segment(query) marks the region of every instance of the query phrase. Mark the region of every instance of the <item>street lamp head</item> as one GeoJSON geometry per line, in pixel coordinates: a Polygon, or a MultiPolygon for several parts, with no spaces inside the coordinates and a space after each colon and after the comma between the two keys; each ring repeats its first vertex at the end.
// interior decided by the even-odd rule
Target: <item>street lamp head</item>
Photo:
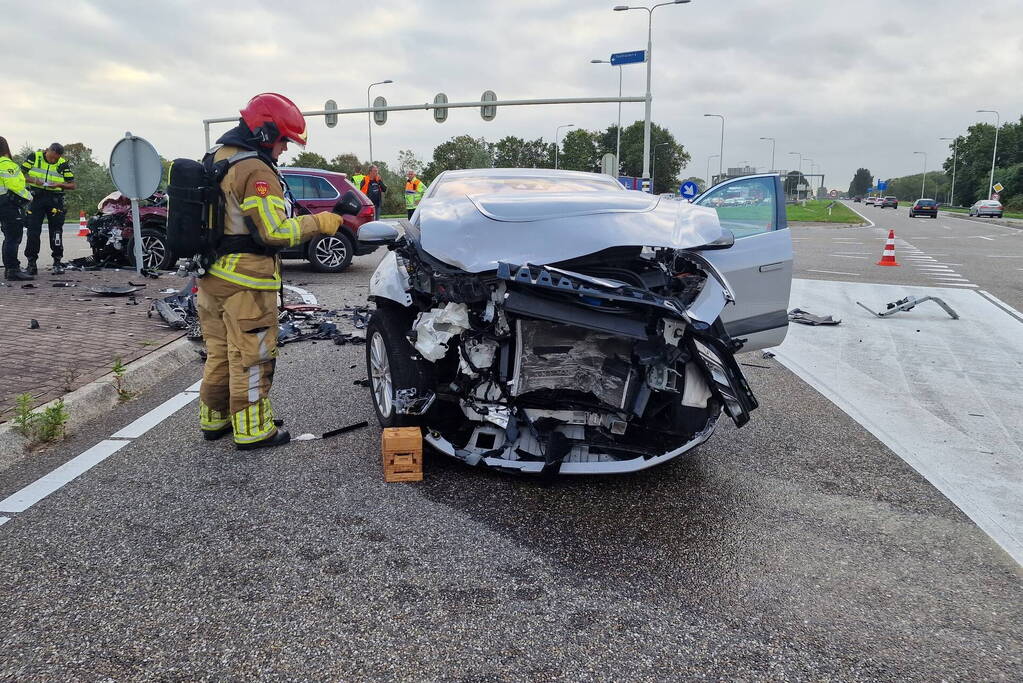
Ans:
{"type": "Polygon", "coordinates": [[[674,0],[675,4],[686,4],[692,1],[690,0],[674,0]]]}
{"type": "Polygon", "coordinates": [[[594,59],[590,59],[590,63],[595,64],[607,63],[607,60],[594,59]]]}
{"type": "Polygon", "coordinates": [[[393,80],[390,79],[382,81],[383,84],[388,84],[393,83],[393,80]]]}
{"type": "Polygon", "coordinates": [[[630,9],[628,6],[624,5],[618,5],[613,8],[614,11],[624,11],[630,9]]]}

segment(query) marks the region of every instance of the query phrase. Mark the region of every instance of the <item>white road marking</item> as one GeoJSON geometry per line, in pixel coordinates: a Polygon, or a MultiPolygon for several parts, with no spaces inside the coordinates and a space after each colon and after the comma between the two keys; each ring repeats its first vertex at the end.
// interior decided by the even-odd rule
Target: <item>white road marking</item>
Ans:
{"type": "Polygon", "coordinates": [[[0,512],[19,513],[59,489],[131,442],[123,440],[104,440],[0,502],[0,512]]]}
{"type": "Polygon", "coordinates": [[[842,258],[846,258],[863,259],[870,258],[865,255],[855,255],[837,254],[833,254],[832,256],[842,258]]]}
{"type": "Polygon", "coordinates": [[[192,385],[183,390],[186,392],[199,392],[202,384],[202,380],[199,380],[192,385]]]}
{"type": "Polygon", "coordinates": [[[808,269],[808,272],[812,272],[832,274],[836,274],[854,276],[860,276],[856,273],[851,273],[835,271],[823,270],[808,269]]]}
{"type": "Polygon", "coordinates": [[[942,286],[954,286],[968,288],[976,288],[980,286],[972,283],[964,282],[958,282],[951,281],[942,283],[942,286]]]}
{"type": "Polygon", "coordinates": [[[7,522],[12,518],[9,517],[0,517],[0,526],[7,522]]]}
{"type": "Polygon", "coordinates": [[[110,437],[116,439],[131,439],[138,438],[187,405],[198,398],[198,394],[190,392],[181,392],[140,417],[110,437]]]}
{"type": "Polygon", "coordinates": [[[968,236],[968,238],[973,238],[984,239],[990,241],[994,241],[994,239],[990,237],[977,235],[973,235],[975,236],[968,236]]]}
{"type": "Polygon", "coordinates": [[[1023,258],[1023,255],[986,255],[986,257],[991,258],[1023,258]]]}
{"type": "Polygon", "coordinates": [[[980,290],[979,293],[1004,311],[1018,320],[1018,321],[1023,322],[1023,313],[998,298],[985,290],[980,290]]]}
{"type": "Polygon", "coordinates": [[[287,284],[283,284],[283,288],[300,295],[305,305],[318,305],[318,302],[314,294],[300,287],[287,284]]]}
{"type": "Polygon", "coordinates": [[[843,320],[842,325],[825,329],[791,325],[785,343],[775,350],[778,360],[834,403],[919,472],[1019,562],[1023,564],[1023,452],[1023,420],[1023,392],[1019,391],[1018,376],[1006,370],[1018,367],[1023,351],[1022,323],[987,298],[955,287],[924,287],[794,279],[792,296],[810,310],[825,310],[843,320]],[[962,316],[956,321],[931,302],[883,320],[869,315],[855,304],[859,300],[870,306],[908,296],[938,295],[962,316]]]}

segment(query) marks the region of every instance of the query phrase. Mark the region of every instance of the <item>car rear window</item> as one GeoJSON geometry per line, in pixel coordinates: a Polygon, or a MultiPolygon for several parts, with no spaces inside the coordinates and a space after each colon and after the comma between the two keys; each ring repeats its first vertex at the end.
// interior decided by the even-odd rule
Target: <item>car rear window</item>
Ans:
{"type": "Polygon", "coordinates": [[[1001,206],[999,202],[995,201],[987,200],[989,201],[982,201],[981,204],[982,206],[991,207],[999,207],[1001,206]]]}
{"type": "Polygon", "coordinates": [[[926,207],[931,207],[936,205],[935,201],[931,200],[917,200],[917,206],[926,207]]]}
{"type": "Polygon", "coordinates": [[[437,184],[432,196],[436,198],[446,198],[469,195],[522,192],[531,193],[591,192],[625,190],[622,186],[614,180],[574,178],[532,177],[484,177],[482,178],[453,178],[437,184]]]}

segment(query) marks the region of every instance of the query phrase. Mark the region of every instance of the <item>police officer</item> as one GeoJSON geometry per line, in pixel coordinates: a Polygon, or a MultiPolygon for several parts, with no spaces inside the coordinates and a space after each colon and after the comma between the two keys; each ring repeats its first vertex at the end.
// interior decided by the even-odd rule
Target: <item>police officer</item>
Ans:
{"type": "Polygon", "coordinates": [[[200,426],[206,439],[214,440],[232,432],[236,446],[243,450],[288,444],[289,432],[278,428],[268,396],[277,358],[278,318],[277,294],[281,286],[279,250],[306,242],[321,234],[334,235],[341,224],[341,216],[328,212],[294,217],[277,168],[277,160],[290,142],[305,147],[307,135],[304,117],[291,100],[279,94],[267,93],[254,96],[242,110],[240,124],[219,138],[214,160],[221,161],[248,150],[258,154],[231,164],[220,186],[224,202],[224,235],[217,250],[218,257],[200,280],[197,306],[208,353],[200,393],[200,426]]]}
{"type": "Polygon", "coordinates": [[[28,262],[27,272],[34,276],[38,271],[36,263],[40,249],[40,239],[43,222],[48,222],[49,244],[53,261],[53,272],[58,274],[64,271],[61,261],[63,254],[62,233],[65,216],[65,191],[76,189],[73,172],[63,155],[64,149],[61,144],[54,142],[45,150],[38,150],[23,162],[22,167],[33,196],[28,212],[28,236],[25,254],[28,262]]]}
{"type": "Polygon", "coordinates": [[[2,257],[5,279],[16,281],[34,280],[34,278],[21,270],[18,258],[18,250],[23,234],[25,208],[31,200],[31,193],[27,190],[24,177],[17,163],[13,161],[7,140],[0,135],[0,228],[3,234],[2,257]]]}

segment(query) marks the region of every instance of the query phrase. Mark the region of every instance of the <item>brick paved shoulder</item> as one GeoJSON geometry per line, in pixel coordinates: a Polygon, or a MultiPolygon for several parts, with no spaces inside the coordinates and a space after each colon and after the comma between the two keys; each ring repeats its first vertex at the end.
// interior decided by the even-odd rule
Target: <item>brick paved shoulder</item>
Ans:
{"type": "Polygon", "coordinates": [[[24,288],[16,281],[0,287],[0,346],[5,352],[0,368],[0,423],[9,419],[18,394],[30,393],[36,406],[58,397],[108,373],[118,357],[125,363],[138,359],[182,336],[183,332],[169,329],[155,313],[151,319],[146,316],[152,299],[161,297],[160,289],[181,287],[183,280],[167,274],[157,279],[141,279],[131,270],[90,272],[72,271],[60,276],[40,272],[32,288],[24,288]],[[130,282],[145,284],[134,296],[135,305],[129,297],[106,297],[89,292],[90,285],[125,286],[130,282]],[[75,287],[53,287],[55,282],[71,282],[75,287]],[[30,329],[32,319],[38,321],[39,329],[30,329]]]}

